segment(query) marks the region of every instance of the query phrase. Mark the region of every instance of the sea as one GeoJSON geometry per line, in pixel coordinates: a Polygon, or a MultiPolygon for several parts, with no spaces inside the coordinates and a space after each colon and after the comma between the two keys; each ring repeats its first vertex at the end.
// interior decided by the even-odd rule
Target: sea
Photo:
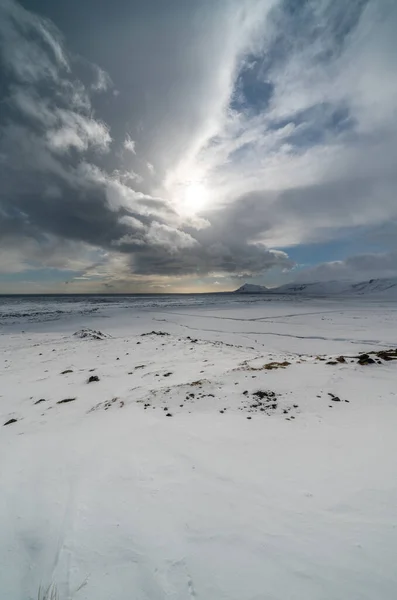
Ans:
{"type": "Polygon", "coordinates": [[[128,309],[137,311],[148,310],[161,310],[177,308],[221,306],[227,304],[250,303],[272,301],[277,300],[274,296],[270,299],[260,295],[238,295],[231,293],[214,293],[212,294],[177,294],[117,295],[113,294],[97,295],[0,295],[0,328],[10,325],[29,323],[37,323],[71,319],[75,317],[106,316],[117,311],[128,309]]]}

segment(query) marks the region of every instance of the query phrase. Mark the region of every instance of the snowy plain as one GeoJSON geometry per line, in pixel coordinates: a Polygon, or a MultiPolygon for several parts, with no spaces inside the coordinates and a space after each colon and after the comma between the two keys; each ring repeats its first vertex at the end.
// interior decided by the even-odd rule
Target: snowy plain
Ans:
{"type": "Polygon", "coordinates": [[[397,511],[397,362],[371,353],[397,348],[397,308],[395,302],[360,298],[321,299],[218,296],[157,298],[0,300],[0,348],[2,365],[0,395],[0,597],[9,600],[36,600],[39,588],[56,582],[60,599],[93,600],[336,600],[396,599],[397,511]],[[86,328],[104,333],[101,337],[80,332],[86,328]],[[358,362],[365,352],[373,362],[358,362]]]}

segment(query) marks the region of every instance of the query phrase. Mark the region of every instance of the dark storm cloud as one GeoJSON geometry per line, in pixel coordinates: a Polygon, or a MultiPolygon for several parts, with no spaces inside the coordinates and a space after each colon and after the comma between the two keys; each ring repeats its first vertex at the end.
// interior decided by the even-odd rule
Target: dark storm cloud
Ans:
{"type": "MultiPolygon", "coordinates": [[[[135,178],[128,172],[107,170],[115,158],[110,128],[94,113],[92,93],[108,93],[109,102],[117,103],[117,95],[112,94],[110,77],[98,67],[85,64],[67,53],[61,34],[52,23],[25,10],[13,0],[1,0],[1,47],[2,69],[6,76],[3,85],[3,108],[0,125],[0,173],[3,183],[0,195],[0,225],[4,247],[11,246],[15,238],[45,241],[48,237],[74,241],[107,250],[136,255],[131,262],[138,273],[184,274],[194,272],[204,273],[216,269],[232,272],[262,270],[276,263],[288,264],[282,254],[274,255],[265,248],[240,242],[230,244],[224,235],[204,247],[191,227],[185,231],[178,224],[178,217],[169,202],[135,190],[125,182],[135,178]],[[85,65],[87,81],[76,80],[75,70],[83,74],[85,65]]],[[[159,65],[155,70],[148,55],[145,66],[145,77],[156,77],[159,65]]],[[[135,155],[135,144],[127,134],[123,147],[135,155]]],[[[150,25],[156,29],[165,17],[163,8],[150,25]]],[[[173,90],[170,86],[168,97],[163,95],[163,102],[172,101],[173,90]]],[[[170,72],[162,80],[170,85],[170,72]]],[[[179,15],[183,21],[186,17],[184,9],[179,15]]]]}
{"type": "MultiPolygon", "coordinates": [[[[145,244],[145,230],[153,220],[151,214],[172,212],[168,204],[158,199],[148,198],[124,185],[118,176],[101,169],[92,162],[96,157],[99,164],[103,155],[109,153],[112,142],[108,128],[93,112],[87,85],[74,79],[70,60],[64,49],[61,36],[52,24],[25,11],[14,2],[2,0],[0,21],[2,70],[5,75],[3,86],[4,91],[0,127],[0,172],[2,183],[0,194],[0,223],[3,241],[15,235],[39,238],[48,234],[107,248],[124,236],[136,234],[141,244],[145,244]],[[135,218],[127,223],[122,219],[128,215],[135,218]]],[[[105,91],[109,80],[100,69],[91,68],[98,78],[91,84],[101,91],[105,91]]]]}
{"type": "Polygon", "coordinates": [[[135,272],[141,274],[149,273],[176,276],[189,274],[202,276],[207,274],[226,273],[237,276],[251,276],[262,272],[273,267],[286,268],[291,268],[294,264],[285,253],[269,250],[264,244],[256,243],[247,243],[243,241],[232,241],[225,235],[225,241],[212,242],[209,246],[204,244],[187,248],[177,254],[166,255],[161,251],[155,252],[152,248],[136,255],[135,260],[135,272]]]}

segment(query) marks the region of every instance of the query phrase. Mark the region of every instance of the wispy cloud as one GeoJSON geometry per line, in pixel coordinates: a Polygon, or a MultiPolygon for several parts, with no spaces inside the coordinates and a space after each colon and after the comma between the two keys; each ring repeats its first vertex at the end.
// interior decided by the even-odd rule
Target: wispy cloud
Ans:
{"type": "Polygon", "coordinates": [[[124,149],[129,151],[133,153],[134,154],[136,154],[135,145],[135,141],[133,141],[129,135],[127,135],[123,145],[124,145],[124,149]]]}

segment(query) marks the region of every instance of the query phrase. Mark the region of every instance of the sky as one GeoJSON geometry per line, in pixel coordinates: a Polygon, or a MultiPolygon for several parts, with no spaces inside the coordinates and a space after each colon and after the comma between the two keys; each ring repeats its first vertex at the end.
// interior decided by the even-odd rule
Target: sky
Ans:
{"type": "Polygon", "coordinates": [[[361,280],[397,276],[397,6],[396,0],[127,0],[20,0],[0,0],[0,293],[171,292],[201,292],[231,290],[246,282],[274,286],[291,281],[361,280]]]}

